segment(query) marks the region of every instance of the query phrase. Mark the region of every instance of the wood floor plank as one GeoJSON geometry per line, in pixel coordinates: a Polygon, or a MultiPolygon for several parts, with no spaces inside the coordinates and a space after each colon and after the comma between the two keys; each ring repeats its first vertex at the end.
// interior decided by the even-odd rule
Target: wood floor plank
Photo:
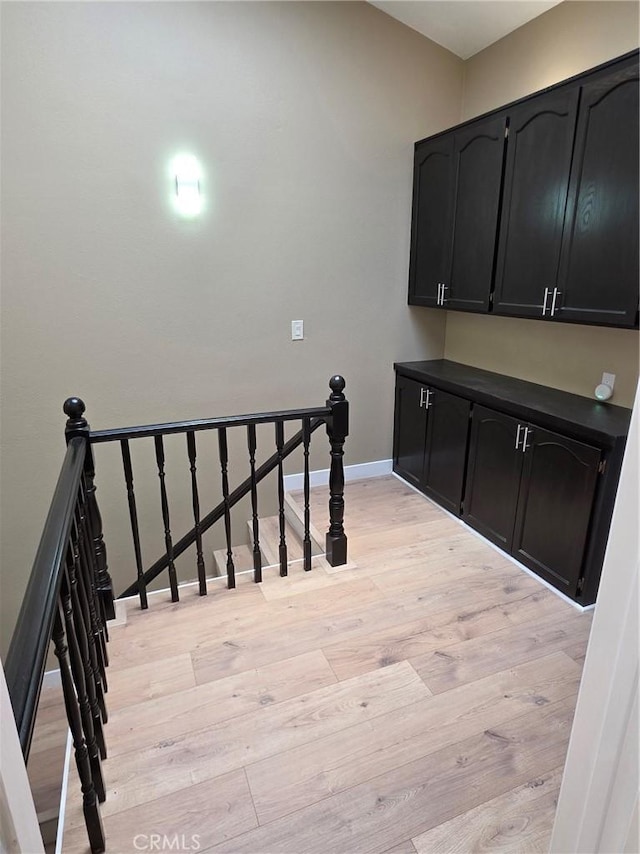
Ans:
{"type": "Polygon", "coordinates": [[[196,684],[190,653],[164,658],[160,667],[155,660],[127,668],[109,668],[109,689],[106,699],[109,712],[113,713],[129,705],[159,698],[174,693],[188,690],[196,684]]]}
{"type": "Polygon", "coordinates": [[[326,646],[323,650],[339,680],[347,679],[372,670],[425,654],[430,651],[499,630],[510,624],[498,606],[493,605],[467,614],[468,619],[461,621],[459,615],[448,612],[441,612],[407,623],[385,629],[350,642],[326,646]]]}
{"type": "Polygon", "coordinates": [[[562,763],[565,756],[574,709],[574,699],[548,705],[399,768],[258,828],[211,849],[219,854],[255,854],[260,851],[275,854],[324,854],[328,851],[382,853],[407,838],[416,836],[433,827],[533,779],[562,763]]]}
{"type": "Polygon", "coordinates": [[[500,630],[491,634],[439,649],[410,661],[434,693],[439,693],[489,674],[498,672],[505,667],[525,662],[564,648],[573,642],[588,639],[591,627],[590,614],[580,614],[571,608],[560,623],[557,616],[500,630]]]}
{"type": "MultiPolygon", "coordinates": [[[[108,851],[120,854],[126,852],[162,850],[198,851],[234,837],[256,826],[257,822],[243,771],[238,770],[120,813],[116,818],[105,816],[104,823],[108,851]],[[158,842],[153,843],[152,834],[156,836],[158,842]]],[[[63,854],[88,854],[85,828],[77,824],[64,832],[63,854]]]]}
{"type": "MultiPolygon", "coordinates": [[[[334,584],[328,589],[306,590],[286,599],[268,602],[262,595],[258,603],[250,603],[245,607],[236,607],[227,612],[209,612],[206,608],[198,611],[192,609],[182,614],[172,615],[170,623],[163,619],[150,623],[129,624],[113,632],[110,647],[114,668],[119,669],[143,663],[157,662],[169,657],[201,649],[218,640],[237,639],[247,636],[257,635],[265,631],[265,624],[271,629],[307,622],[313,619],[347,612],[356,607],[365,607],[368,603],[384,601],[384,594],[371,579],[360,577],[354,579],[344,579],[337,597],[334,584]],[[171,630],[165,631],[170,624],[171,630]]],[[[249,663],[244,669],[252,668],[256,663],[249,663]]]]}
{"type": "Polygon", "coordinates": [[[221,635],[216,642],[205,642],[191,653],[197,682],[209,681],[290,657],[292,649],[300,653],[323,647],[330,640],[347,640],[369,634],[378,628],[406,623],[416,616],[417,611],[424,611],[424,603],[414,596],[411,603],[397,603],[384,598],[364,608],[352,605],[352,610],[342,613],[276,626],[263,624],[262,631],[257,631],[255,625],[251,633],[221,635]]]}
{"type": "Polygon", "coordinates": [[[535,588],[527,601],[515,602],[506,604],[503,611],[510,621],[516,625],[554,617],[561,620],[566,612],[566,604],[550,591],[540,586],[534,580],[535,588]]]}
{"type": "Polygon", "coordinates": [[[318,650],[202,685],[144,702],[131,705],[112,714],[109,722],[110,750],[111,757],[134,750],[140,750],[158,743],[247,713],[317,689],[336,682],[336,677],[322,652],[318,650]]]}
{"type": "Polygon", "coordinates": [[[463,531],[464,537],[459,534],[447,540],[446,551],[432,547],[427,550],[424,544],[407,544],[402,550],[381,551],[360,565],[360,573],[369,575],[383,591],[392,595],[428,585],[435,585],[448,581],[452,591],[464,584],[467,578],[479,576],[488,577],[493,571],[508,574],[514,579],[520,577],[533,589],[539,589],[539,585],[511,563],[481,542],[470,542],[467,534],[463,531]]]}
{"type": "Polygon", "coordinates": [[[416,850],[411,840],[407,840],[392,848],[387,850],[384,854],[416,854],[416,850]]]}
{"type": "Polygon", "coordinates": [[[581,669],[562,652],[502,672],[363,723],[248,766],[247,775],[260,823],[264,824],[422,757],[530,711],[564,699],[576,697],[581,669]]]}
{"type": "Polygon", "coordinates": [[[452,592],[448,583],[426,591],[415,599],[397,598],[393,601],[422,603],[420,619],[382,628],[370,634],[322,647],[338,678],[343,679],[401,660],[417,657],[433,650],[509,627],[511,623],[505,613],[505,603],[510,603],[516,610],[521,602],[521,607],[528,608],[526,592],[529,588],[525,580],[498,574],[471,579],[464,585],[452,592]]]}
{"type": "Polygon", "coordinates": [[[439,825],[414,839],[413,843],[418,854],[467,854],[471,852],[485,852],[511,854],[545,854],[548,850],[562,774],[562,768],[558,768],[541,775],[521,786],[439,825]]]}
{"type": "Polygon", "coordinates": [[[401,663],[380,671],[323,688],[236,718],[231,727],[226,720],[207,728],[162,741],[151,748],[119,756],[105,762],[105,773],[108,791],[102,814],[110,815],[204,781],[348,727],[354,724],[403,707],[429,696],[429,691],[409,664],[401,663]]]}

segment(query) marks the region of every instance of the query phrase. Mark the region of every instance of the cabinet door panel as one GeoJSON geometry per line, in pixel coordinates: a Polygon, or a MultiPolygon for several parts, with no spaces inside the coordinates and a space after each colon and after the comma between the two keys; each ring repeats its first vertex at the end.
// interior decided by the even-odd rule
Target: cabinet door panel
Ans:
{"type": "Polygon", "coordinates": [[[629,326],[636,324],[638,304],[638,181],[639,177],[638,160],[639,136],[638,113],[638,69],[637,63],[583,86],[582,91],[560,269],[558,319],[629,326]]]}
{"type": "Polygon", "coordinates": [[[424,478],[425,492],[453,513],[459,516],[464,478],[469,424],[470,402],[459,397],[433,388],[428,414],[424,478]]]}
{"type": "Polygon", "coordinates": [[[529,447],[526,453],[518,506],[513,551],[514,556],[570,596],[575,596],[577,582],[581,571],[601,455],[600,450],[534,426],[529,436],[529,447]]]}
{"type": "Polygon", "coordinates": [[[541,317],[545,287],[552,291],[557,281],[576,120],[579,91],[578,87],[537,97],[510,111],[505,178],[493,309],[495,313],[541,317]]]}
{"type": "Polygon", "coordinates": [[[418,145],[414,159],[414,175],[409,287],[409,303],[430,306],[437,305],[438,283],[444,281],[448,266],[452,216],[453,186],[453,134],[448,134],[418,145]]]}
{"type": "Polygon", "coordinates": [[[422,488],[425,449],[426,441],[427,411],[420,403],[427,388],[416,381],[402,376],[397,376],[396,388],[394,438],[394,470],[418,488],[422,488]]]}
{"type": "Polygon", "coordinates": [[[454,146],[455,196],[451,250],[450,275],[445,278],[445,307],[475,311],[487,311],[489,306],[497,230],[505,139],[506,117],[501,116],[488,121],[484,121],[456,133],[454,146]]]}
{"type": "Polygon", "coordinates": [[[515,446],[519,422],[515,419],[484,407],[474,405],[472,416],[469,457],[464,500],[463,518],[474,528],[507,551],[511,551],[517,501],[524,455],[515,446]]]}

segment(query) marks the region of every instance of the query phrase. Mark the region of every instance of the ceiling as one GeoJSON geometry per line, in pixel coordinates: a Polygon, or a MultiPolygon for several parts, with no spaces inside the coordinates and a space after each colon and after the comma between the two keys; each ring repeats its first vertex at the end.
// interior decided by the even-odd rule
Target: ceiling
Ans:
{"type": "Polygon", "coordinates": [[[560,0],[541,2],[537,0],[368,0],[371,4],[454,53],[463,59],[467,59],[499,39],[558,4],[560,0]]]}

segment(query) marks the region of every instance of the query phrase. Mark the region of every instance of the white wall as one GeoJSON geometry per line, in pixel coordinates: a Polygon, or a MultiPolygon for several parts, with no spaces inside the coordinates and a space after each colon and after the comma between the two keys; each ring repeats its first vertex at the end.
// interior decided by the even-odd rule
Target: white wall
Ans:
{"type": "MultiPolygon", "coordinates": [[[[70,393],[83,396],[92,428],[323,404],[330,375],[343,372],[352,406],[352,429],[346,451],[349,464],[390,457],[394,360],[442,356],[445,317],[406,305],[413,141],[459,121],[463,61],[364,2],[2,3],[2,628],[5,647],[22,594],[63,452],[62,402],[70,393]],[[185,148],[201,158],[207,209],[198,221],[179,221],[172,210],[169,159],[185,148]],[[290,342],[290,320],[304,318],[306,340],[290,342]]],[[[117,455],[98,454],[98,482],[113,570],[119,590],[133,575],[122,479],[117,455]]],[[[190,525],[190,501],[182,443],[172,477],[172,526],[177,535],[190,525]]],[[[136,486],[152,502],[146,522],[159,534],[159,505],[153,459],[141,451],[136,486]]],[[[203,446],[202,470],[210,482],[218,476],[214,451],[203,446]]],[[[326,446],[321,437],[313,466],[327,467],[326,446]]],[[[162,550],[161,537],[144,550],[149,564],[162,550]]],[[[212,497],[204,486],[203,510],[212,497]]]]}

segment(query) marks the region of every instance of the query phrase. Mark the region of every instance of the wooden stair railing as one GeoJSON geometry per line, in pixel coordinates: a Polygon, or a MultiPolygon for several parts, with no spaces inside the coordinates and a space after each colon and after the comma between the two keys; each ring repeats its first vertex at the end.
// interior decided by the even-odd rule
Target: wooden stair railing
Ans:
{"type": "Polygon", "coordinates": [[[331,394],[324,407],[107,430],[92,432],[84,416],[85,405],[78,397],[65,400],[67,449],[5,664],[7,683],[25,763],[28,757],[48,652],[52,641],[59,663],[65,706],[81,785],[84,815],[92,854],[105,852],[105,838],[99,807],[106,795],[101,763],[107,754],[103,728],[108,719],[105,701],[108,633],[107,621],[115,616],[113,590],[96,493],[93,445],[113,441],[120,441],[137,577],[122,595],[139,594],[141,608],[148,608],[147,585],[166,569],[173,602],[180,598],[174,560],[192,545],[196,545],[196,568],[201,596],[207,593],[202,536],[218,520],[224,519],[227,554],[227,585],[235,587],[230,511],[245,495],[251,495],[254,581],[262,581],[257,494],[257,484],[277,469],[280,575],[288,575],[285,531],[283,462],[298,446],[304,449],[304,570],[311,570],[309,498],[309,450],[312,433],[325,423],[330,444],[330,526],[326,538],[326,556],[333,567],[346,562],[347,540],[343,526],[344,504],[343,445],[348,432],[348,404],[344,395],[345,379],[335,375],[330,381],[331,394]],[[147,570],[143,569],[130,441],[153,436],[158,471],[165,551],[147,570]],[[163,436],[178,433],[186,434],[186,458],[190,472],[194,526],[175,543],[171,532],[163,436]],[[217,429],[223,501],[201,519],[198,483],[196,432],[217,429]],[[229,492],[228,430],[245,427],[251,475],[233,491],[229,492]],[[275,451],[262,465],[256,465],[256,424],[275,424],[275,451]],[[299,420],[302,428],[285,442],[284,423],[299,420]]]}
{"type": "Polygon", "coordinates": [[[103,695],[107,692],[106,667],[108,663],[106,644],[108,638],[103,604],[96,590],[101,556],[95,548],[101,537],[94,526],[97,510],[89,446],[82,438],[72,437],[69,442],[5,663],[6,679],[25,764],[28,758],[48,652],[52,641],[59,664],[65,705],[83,797],[83,810],[92,853],[105,851],[105,841],[99,806],[106,797],[100,762],[107,756],[102,726],[108,719],[103,695]]]}
{"type": "MultiPolygon", "coordinates": [[[[330,379],[331,394],[324,407],[291,410],[96,431],[91,431],[84,417],[84,403],[76,397],[67,401],[64,410],[70,414],[68,436],[84,433],[90,445],[119,441],[121,446],[124,477],[129,505],[131,532],[136,565],[136,579],[120,594],[121,598],[139,595],[141,609],[148,608],[147,586],[163,572],[167,570],[172,601],[180,600],[174,561],[191,546],[196,545],[196,569],[200,595],[206,595],[207,591],[202,544],[202,535],[223,518],[227,553],[227,586],[232,589],[236,584],[230,518],[231,509],[246,496],[250,496],[254,582],[262,581],[262,566],[257,498],[257,485],[273,471],[277,471],[278,514],[280,522],[279,562],[281,577],[288,574],[285,530],[283,461],[296,449],[302,445],[304,462],[304,570],[312,570],[309,507],[309,451],[311,435],[325,423],[330,445],[329,508],[330,527],[326,535],[326,557],[332,566],[344,565],[347,559],[347,539],[344,529],[344,486],[343,449],[348,430],[349,405],[344,395],[345,381],[340,375],[330,379]],[[147,568],[143,568],[130,446],[130,441],[152,437],[154,441],[160,488],[160,502],[165,538],[165,552],[147,568]],[[191,479],[194,526],[177,541],[173,539],[167,496],[163,436],[184,433],[191,479]],[[198,484],[196,433],[205,430],[217,430],[222,500],[209,512],[201,517],[198,484]],[[235,427],[246,429],[250,475],[230,493],[228,471],[228,432],[235,427]],[[256,464],[256,424],[274,424],[274,453],[260,465],[256,464]],[[301,421],[301,429],[288,440],[284,441],[284,424],[301,421]]],[[[100,592],[105,598],[105,610],[113,609],[113,595],[106,565],[106,551],[102,548],[101,554],[105,559],[102,569],[100,592]]]]}

